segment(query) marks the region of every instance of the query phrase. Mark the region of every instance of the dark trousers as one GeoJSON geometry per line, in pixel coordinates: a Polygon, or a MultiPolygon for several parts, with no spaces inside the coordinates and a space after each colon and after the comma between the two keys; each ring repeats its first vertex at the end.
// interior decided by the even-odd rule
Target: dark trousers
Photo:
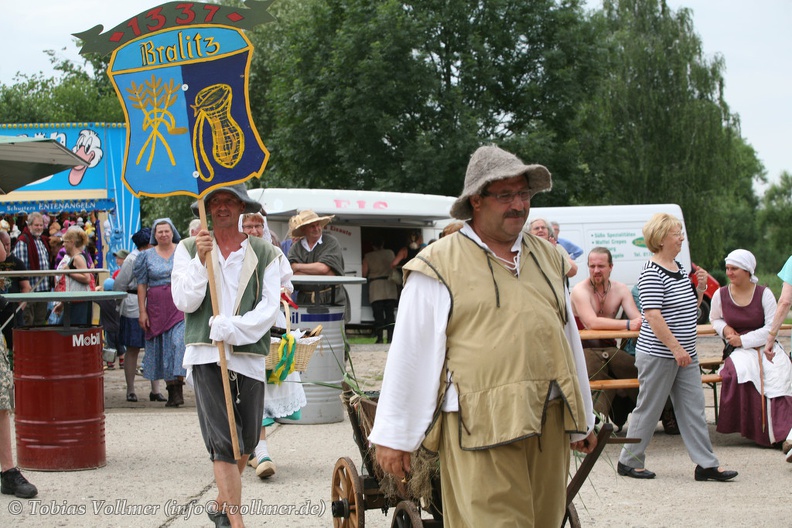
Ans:
{"type": "Polygon", "coordinates": [[[387,300],[373,301],[371,304],[373,312],[375,333],[378,342],[382,341],[384,336],[384,332],[387,331],[387,339],[389,344],[392,340],[395,318],[394,312],[397,301],[394,299],[385,299],[387,300]]]}

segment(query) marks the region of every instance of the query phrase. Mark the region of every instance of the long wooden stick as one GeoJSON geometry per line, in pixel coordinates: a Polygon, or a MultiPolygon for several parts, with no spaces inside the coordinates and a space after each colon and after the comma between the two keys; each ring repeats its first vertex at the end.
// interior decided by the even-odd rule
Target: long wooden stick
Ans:
{"type": "Polygon", "coordinates": [[[766,409],[766,400],[764,388],[764,377],[763,370],[762,349],[757,347],[758,359],[759,363],[760,385],[760,390],[762,410],[762,431],[764,432],[767,426],[766,409]]]}
{"type": "MultiPolygon", "coordinates": [[[[233,410],[232,399],[225,352],[225,347],[223,342],[217,342],[224,393],[234,457],[238,461],[241,457],[236,427],[235,416],[233,410]]],[[[206,264],[209,281],[210,296],[212,305],[213,315],[219,315],[219,308],[217,300],[217,289],[213,266],[213,261],[212,254],[214,250],[207,257],[206,264]]],[[[206,214],[204,199],[200,198],[198,202],[199,216],[202,229],[208,229],[207,225],[206,214]]]]}

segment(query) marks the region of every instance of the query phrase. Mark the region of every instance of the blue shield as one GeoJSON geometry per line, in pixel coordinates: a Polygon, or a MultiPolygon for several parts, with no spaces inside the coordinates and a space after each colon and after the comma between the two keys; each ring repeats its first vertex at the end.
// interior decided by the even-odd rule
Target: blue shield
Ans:
{"type": "Polygon", "coordinates": [[[253,48],[245,35],[235,28],[220,26],[190,26],[163,30],[131,41],[116,49],[111,59],[108,73],[124,108],[129,130],[122,176],[125,183],[135,195],[162,196],[183,194],[201,197],[213,188],[240,182],[261,175],[270,156],[253,125],[248,99],[248,76],[253,48]]]}

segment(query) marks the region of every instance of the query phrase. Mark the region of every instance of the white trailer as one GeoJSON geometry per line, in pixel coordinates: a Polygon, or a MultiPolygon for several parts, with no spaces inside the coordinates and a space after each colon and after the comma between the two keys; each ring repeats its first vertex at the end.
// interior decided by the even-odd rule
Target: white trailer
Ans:
{"type": "MultiPolygon", "coordinates": [[[[325,229],[338,239],[343,250],[346,276],[362,276],[362,256],[370,250],[372,239],[381,238],[394,253],[404,246],[410,233],[419,229],[425,243],[438,237],[443,227],[452,221],[449,214],[454,197],[419,194],[372,191],[270,188],[250,190],[249,195],[261,203],[267,213],[269,226],[283,241],[288,229],[288,219],[301,210],[310,209],[321,215],[336,215],[333,221],[325,229]]],[[[669,213],[684,222],[681,208],[675,204],[648,204],[644,205],[545,207],[532,207],[528,219],[543,218],[549,222],[555,221],[560,224],[560,237],[572,241],[585,251],[576,261],[580,272],[570,281],[571,286],[588,278],[587,256],[592,247],[605,246],[613,253],[614,267],[612,278],[632,287],[637,281],[641,268],[651,255],[643,241],[642,227],[653,214],[660,212],[669,213]]],[[[374,322],[367,294],[367,285],[346,286],[351,300],[351,324],[366,324],[374,322]]],[[[677,259],[688,271],[692,270],[689,245],[687,238],[677,259]]],[[[708,311],[709,297],[713,294],[708,290],[704,311],[708,311]]],[[[717,285],[711,278],[713,292],[717,285]]]]}
{"type": "MultiPolygon", "coordinates": [[[[451,221],[449,210],[456,198],[432,195],[373,191],[269,188],[249,190],[249,195],[262,204],[266,212],[270,228],[283,240],[287,234],[289,218],[301,210],[311,209],[321,216],[335,215],[334,219],[324,230],[337,238],[343,250],[346,276],[362,276],[362,256],[371,249],[371,242],[380,237],[385,243],[385,247],[396,252],[405,246],[410,233],[419,230],[425,243],[437,237],[444,226],[451,221]]],[[[346,286],[351,302],[351,324],[372,323],[373,317],[368,300],[367,285],[346,286]]]]}
{"type": "MultiPolygon", "coordinates": [[[[642,204],[640,205],[545,207],[531,208],[528,222],[540,217],[549,222],[558,222],[560,229],[559,237],[571,241],[583,249],[583,254],[575,260],[579,267],[577,275],[569,280],[571,286],[588,278],[587,255],[596,246],[606,247],[612,252],[614,267],[611,277],[616,280],[627,284],[630,288],[636,284],[641,269],[651,255],[644,242],[642,228],[654,213],[668,213],[682,220],[684,232],[684,220],[681,208],[675,204],[642,204]]],[[[691,272],[691,256],[687,237],[677,258],[687,271],[691,272]]]]}

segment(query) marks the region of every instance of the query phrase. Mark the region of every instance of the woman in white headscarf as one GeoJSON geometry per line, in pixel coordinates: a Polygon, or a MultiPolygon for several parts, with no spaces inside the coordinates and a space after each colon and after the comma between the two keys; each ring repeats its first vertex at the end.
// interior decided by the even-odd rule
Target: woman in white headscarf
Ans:
{"type": "Polygon", "coordinates": [[[779,344],[766,351],[765,346],[777,308],[776,301],[770,289],[757,284],[758,280],[755,275],[756,259],[748,250],[736,249],[725,258],[727,276],[730,284],[719,289],[712,301],[710,317],[713,327],[727,344],[724,355],[728,354],[720,373],[723,378],[721,401],[717,431],[723,433],[736,432],[762,446],[785,445],[784,453],[792,452],[792,361],[779,344]]]}

